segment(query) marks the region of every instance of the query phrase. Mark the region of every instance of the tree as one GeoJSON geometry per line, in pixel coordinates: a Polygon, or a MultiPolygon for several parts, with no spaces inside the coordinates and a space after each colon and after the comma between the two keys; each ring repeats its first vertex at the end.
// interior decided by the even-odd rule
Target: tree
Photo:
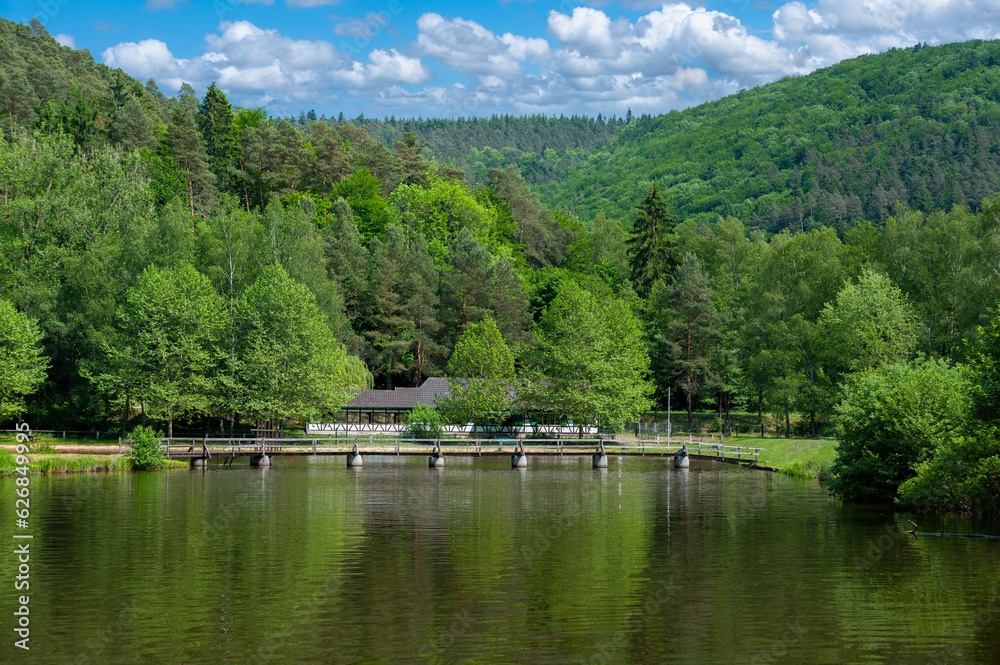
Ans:
{"type": "Polygon", "coordinates": [[[469,325],[457,343],[448,363],[448,372],[451,397],[442,403],[441,409],[450,421],[460,423],[473,422],[473,434],[477,433],[479,423],[491,416],[499,420],[507,415],[512,403],[511,391],[515,373],[513,356],[494,320],[488,316],[481,321],[469,325]]]}
{"type": "Polygon", "coordinates": [[[636,419],[651,406],[652,385],[647,379],[649,360],[638,319],[624,300],[612,297],[602,300],[571,282],[565,282],[534,330],[535,350],[531,363],[535,376],[524,400],[528,408],[558,416],[569,417],[579,424],[582,439],[584,423],[595,421],[607,425],[636,419]]]}
{"type": "Polygon", "coordinates": [[[668,287],[662,280],[656,283],[651,297],[655,314],[653,326],[654,373],[662,390],[670,383],[683,392],[688,412],[688,428],[692,426],[693,403],[702,390],[718,383],[719,378],[711,361],[714,346],[721,338],[721,319],[714,306],[707,276],[693,253],[686,253],[673,282],[668,287]]]}
{"type": "Polygon", "coordinates": [[[820,317],[821,323],[830,337],[841,364],[851,371],[867,370],[906,360],[912,350],[916,339],[916,317],[904,294],[884,275],[865,267],[857,282],[846,285],[837,295],[835,302],[827,303],[820,317]]]}
{"type": "Polygon", "coordinates": [[[209,169],[208,159],[196,121],[194,110],[183,104],[176,107],[167,131],[167,143],[174,161],[179,166],[186,183],[186,192],[190,213],[193,217],[196,213],[196,198],[200,201],[214,192],[213,175],[209,169]]]}
{"type": "Polygon", "coordinates": [[[9,301],[0,299],[0,419],[4,420],[18,416],[25,408],[24,397],[35,392],[46,378],[46,372],[49,362],[42,354],[42,334],[35,321],[15,309],[9,301]]]}
{"type": "Polygon", "coordinates": [[[226,96],[213,82],[207,90],[203,99],[198,107],[198,127],[205,144],[208,166],[216,178],[216,186],[221,190],[229,190],[230,171],[235,149],[234,116],[231,105],[226,96]]]}
{"type": "Polygon", "coordinates": [[[344,346],[336,340],[310,291],[290,278],[281,266],[272,265],[265,268],[255,282],[245,290],[236,303],[236,315],[238,330],[238,350],[235,374],[240,392],[240,401],[234,408],[238,412],[257,419],[284,423],[289,419],[306,421],[339,411],[350,398],[350,390],[368,388],[372,379],[364,365],[348,357],[344,346]]]}
{"type": "Polygon", "coordinates": [[[907,363],[895,363],[855,374],[848,379],[842,401],[838,406],[838,446],[830,483],[831,491],[842,498],[866,502],[890,502],[896,500],[900,485],[916,475],[918,466],[930,457],[934,451],[965,431],[968,412],[968,390],[962,371],[951,368],[943,360],[919,360],[907,363]]]}
{"type": "Polygon", "coordinates": [[[142,406],[145,413],[167,422],[167,436],[172,438],[175,419],[191,414],[208,412],[215,391],[218,348],[227,319],[224,305],[207,278],[188,263],[176,267],[162,269],[150,266],[143,272],[135,286],[128,290],[125,301],[119,308],[116,334],[104,342],[105,369],[93,378],[101,391],[123,402],[123,412],[129,413],[134,397],[142,406]]]}
{"type": "Polygon", "coordinates": [[[674,265],[673,235],[676,221],[668,211],[655,181],[638,207],[638,213],[633,223],[632,233],[627,241],[631,278],[638,293],[644,297],[649,293],[657,279],[670,280],[674,265]]]}

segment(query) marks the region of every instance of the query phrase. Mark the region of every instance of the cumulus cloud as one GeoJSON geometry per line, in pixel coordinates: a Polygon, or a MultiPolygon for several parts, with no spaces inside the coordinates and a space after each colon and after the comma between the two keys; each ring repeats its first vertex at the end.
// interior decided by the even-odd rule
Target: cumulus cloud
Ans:
{"type": "MultiPolygon", "coordinates": [[[[428,12],[416,19],[416,38],[395,48],[367,46],[376,36],[393,31],[396,18],[383,11],[355,17],[331,16],[333,33],[351,43],[339,46],[323,40],[298,40],[245,21],[224,21],[206,38],[204,51],[188,59],[176,58],[165,43],[155,40],[121,43],[104,51],[104,61],[143,78],[155,77],[164,89],[177,89],[183,80],[202,87],[215,80],[239,103],[272,103],[272,112],[298,112],[303,100],[311,106],[346,95],[361,101],[367,111],[383,107],[397,109],[404,115],[477,115],[502,111],[518,113],[623,113],[628,106],[636,113],[657,113],[696,104],[789,75],[803,74],[856,55],[922,42],[933,44],[976,38],[1000,38],[1000,0],[752,0],[751,6],[772,11],[770,31],[754,31],[726,11],[707,9],[697,0],[664,3],[656,0],[591,0],[573,8],[548,12],[545,36],[495,32],[487,25],[461,17],[428,12]],[[625,18],[609,9],[615,6],[640,12],[625,18]],[[435,68],[451,85],[434,84],[435,68]]],[[[286,4],[299,7],[338,4],[336,0],[285,0],[286,4]]],[[[148,9],[169,9],[184,0],[146,0],[148,9]]],[[[224,0],[230,4],[270,0],[224,0]]]]}
{"type": "Polygon", "coordinates": [[[989,39],[1000,37],[1000,0],[973,1],[969,0],[819,0],[811,9],[799,0],[794,0],[778,8],[773,15],[775,41],[783,45],[799,45],[810,53],[813,67],[828,65],[849,57],[922,42],[937,44],[976,38],[989,39]]]}
{"type": "Polygon", "coordinates": [[[436,60],[450,69],[469,75],[512,77],[520,76],[523,72],[518,56],[536,52],[541,48],[540,42],[508,35],[500,37],[476,22],[459,18],[448,20],[436,13],[426,13],[417,20],[418,36],[413,49],[421,56],[436,60]]]}
{"type": "Polygon", "coordinates": [[[409,85],[426,83],[433,78],[432,71],[417,58],[403,54],[395,49],[377,49],[368,54],[367,62],[359,61],[323,40],[300,40],[287,37],[276,30],[261,28],[247,21],[223,21],[216,32],[205,36],[206,51],[196,57],[188,59],[177,58],[165,43],[156,39],[121,43],[102,52],[102,60],[111,67],[119,67],[143,81],[153,77],[163,90],[176,91],[184,81],[202,89],[214,81],[238,103],[274,103],[273,110],[280,112],[295,112],[302,101],[317,105],[320,101],[337,99],[345,89],[360,91],[386,85],[409,85]]]}

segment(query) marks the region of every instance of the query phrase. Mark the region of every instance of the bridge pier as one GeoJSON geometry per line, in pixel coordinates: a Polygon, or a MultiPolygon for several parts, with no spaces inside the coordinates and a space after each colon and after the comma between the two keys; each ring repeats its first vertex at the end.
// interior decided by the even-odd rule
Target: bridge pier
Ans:
{"type": "Polygon", "coordinates": [[[682,448],[674,458],[674,467],[680,469],[686,469],[690,467],[690,462],[686,447],[682,447],[682,448]]]}
{"type": "Polygon", "coordinates": [[[592,456],[593,466],[594,469],[604,469],[608,468],[608,462],[606,454],[602,453],[597,453],[592,456]]]}
{"type": "Polygon", "coordinates": [[[361,454],[359,453],[357,445],[355,443],[352,453],[347,454],[346,463],[348,468],[354,468],[363,466],[363,459],[361,454]]]}
{"type": "Polygon", "coordinates": [[[512,468],[527,468],[527,457],[523,449],[524,448],[520,448],[511,458],[512,462],[512,468]]]}
{"type": "Polygon", "coordinates": [[[265,454],[266,455],[255,455],[251,456],[250,462],[251,466],[256,467],[268,467],[271,465],[271,461],[269,457],[265,454]]]}
{"type": "Polygon", "coordinates": [[[202,457],[191,457],[190,460],[190,469],[202,469],[206,468],[207,459],[202,457]]]}
{"type": "Polygon", "coordinates": [[[436,441],[436,447],[434,452],[429,458],[429,468],[444,468],[444,458],[441,449],[440,441],[436,441]]]}

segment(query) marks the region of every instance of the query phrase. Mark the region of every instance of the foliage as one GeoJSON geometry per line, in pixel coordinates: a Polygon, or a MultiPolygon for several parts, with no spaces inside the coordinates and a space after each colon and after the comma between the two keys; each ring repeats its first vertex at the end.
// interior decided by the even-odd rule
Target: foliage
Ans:
{"type": "Polygon", "coordinates": [[[836,353],[851,371],[874,369],[905,360],[913,349],[916,337],[916,318],[911,307],[898,287],[894,286],[886,276],[865,268],[857,283],[848,284],[838,293],[835,301],[826,305],[820,319],[820,323],[837,345],[836,353]]]}
{"type": "Polygon", "coordinates": [[[845,499],[873,502],[891,502],[897,498],[900,485],[914,477],[935,451],[951,449],[966,430],[969,410],[967,380],[962,370],[950,368],[943,360],[920,359],[912,362],[890,364],[852,376],[845,385],[843,402],[837,408],[839,417],[837,457],[832,469],[831,492],[845,499]]]}
{"type": "Polygon", "coordinates": [[[976,417],[985,423],[994,426],[1000,426],[1000,301],[996,307],[989,310],[991,321],[988,325],[978,328],[978,338],[973,345],[969,364],[973,374],[973,403],[976,417]]]}
{"type": "Polygon", "coordinates": [[[15,309],[11,303],[5,300],[0,300],[0,420],[5,420],[15,417],[25,410],[24,397],[35,392],[45,379],[49,361],[42,353],[42,334],[35,321],[15,309]]]}
{"type": "Polygon", "coordinates": [[[187,263],[174,268],[162,269],[151,266],[144,271],[118,311],[119,333],[106,339],[103,346],[105,361],[104,371],[94,376],[94,381],[103,392],[121,401],[124,413],[130,414],[134,398],[152,417],[166,419],[168,436],[173,437],[173,420],[184,415],[207,410],[215,387],[218,346],[225,323],[224,306],[207,278],[187,263]]]}
{"type": "Polygon", "coordinates": [[[448,421],[463,424],[472,421],[475,431],[480,423],[491,416],[502,420],[514,405],[512,392],[515,375],[514,358],[494,320],[488,316],[481,321],[469,325],[457,343],[448,363],[448,372],[451,397],[443,402],[441,408],[448,421]]]}
{"type": "Polygon", "coordinates": [[[371,378],[364,366],[349,361],[344,346],[335,339],[318,307],[314,296],[307,288],[292,281],[279,265],[270,265],[244,292],[234,305],[237,340],[237,357],[231,371],[236,382],[239,403],[232,406],[236,411],[255,418],[279,421],[290,419],[307,420],[338,411],[350,398],[349,390],[367,388],[371,378]]]}
{"type": "Polygon", "coordinates": [[[567,283],[548,307],[534,331],[535,345],[531,360],[535,379],[523,399],[533,410],[571,418],[580,426],[581,437],[583,424],[597,422],[606,426],[635,419],[651,406],[652,385],[647,379],[649,361],[638,319],[624,300],[614,297],[601,300],[572,283],[567,283]]]}
{"type": "Polygon", "coordinates": [[[434,408],[424,405],[417,405],[410,413],[405,435],[417,439],[438,439],[442,435],[444,422],[440,413],[434,408]]]}
{"type": "Polygon", "coordinates": [[[720,379],[712,361],[712,353],[720,337],[722,321],[714,306],[708,278],[694,253],[686,253],[674,279],[669,286],[661,279],[654,287],[650,302],[653,313],[651,350],[653,357],[654,374],[661,396],[671,384],[683,395],[687,405],[689,428],[695,401],[703,390],[718,387],[720,379]]]}
{"type": "Polygon", "coordinates": [[[164,459],[160,445],[160,441],[163,432],[155,432],[152,428],[140,425],[134,429],[128,440],[130,448],[130,460],[134,470],[144,470],[157,468],[163,465],[164,459]]]}
{"type": "Polygon", "coordinates": [[[832,227],[842,231],[858,220],[885,221],[899,201],[921,212],[950,211],[957,205],[975,209],[1000,186],[1000,164],[993,158],[1000,143],[1000,100],[993,93],[1000,78],[1000,41],[970,41],[927,48],[922,45],[854,58],[804,76],[789,77],[706,104],[658,116],[638,118],[616,134],[613,141],[595,146],[554,178],[546,178],[537,186],[546,205],[570,208],[585,220],[601,214],[623,220],[651,182],[660,182],[665,203],[680,219],[708,221],[732,215],[750,226],[772,232],[832,227]]]}
{"type": "Polygon", "coordinates": [[[627,241],[631,278],[637,292],[642,296],[648,295],[657,280],[670,281],[674,267],[673,240],[674,229],[676,222],[667,208],[655,182],[638,207],[638,212],[633,224],[631,235],[627,241]]]}

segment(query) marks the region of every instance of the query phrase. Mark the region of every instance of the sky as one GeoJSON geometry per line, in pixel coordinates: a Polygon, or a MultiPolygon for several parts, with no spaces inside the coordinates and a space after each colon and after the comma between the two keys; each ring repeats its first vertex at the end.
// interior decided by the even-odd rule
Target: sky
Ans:
{"type": "Polygon", "coordinates": [[[714,0],[666,4],[641,0],[574,2],[507,0],[416,2],[409,0],[350,2],[343,0],[152,0],[139,2],[64,0],[0,0],[0,17],[24,23],[36,16],[60,43],[78,49],[88,49],[95,59],[146,82],[152,78],[169,97],[189,82],[200,95],[214,81],[237,106],[265,106],[274,117],[314,110],[318,115],[355,117],[450,118],[502,114],[589,115],[659,114],[689,107],[790,75],[801,75],[858,55],[913,45],[1000,38],[1000,0],[714,0]]]}

